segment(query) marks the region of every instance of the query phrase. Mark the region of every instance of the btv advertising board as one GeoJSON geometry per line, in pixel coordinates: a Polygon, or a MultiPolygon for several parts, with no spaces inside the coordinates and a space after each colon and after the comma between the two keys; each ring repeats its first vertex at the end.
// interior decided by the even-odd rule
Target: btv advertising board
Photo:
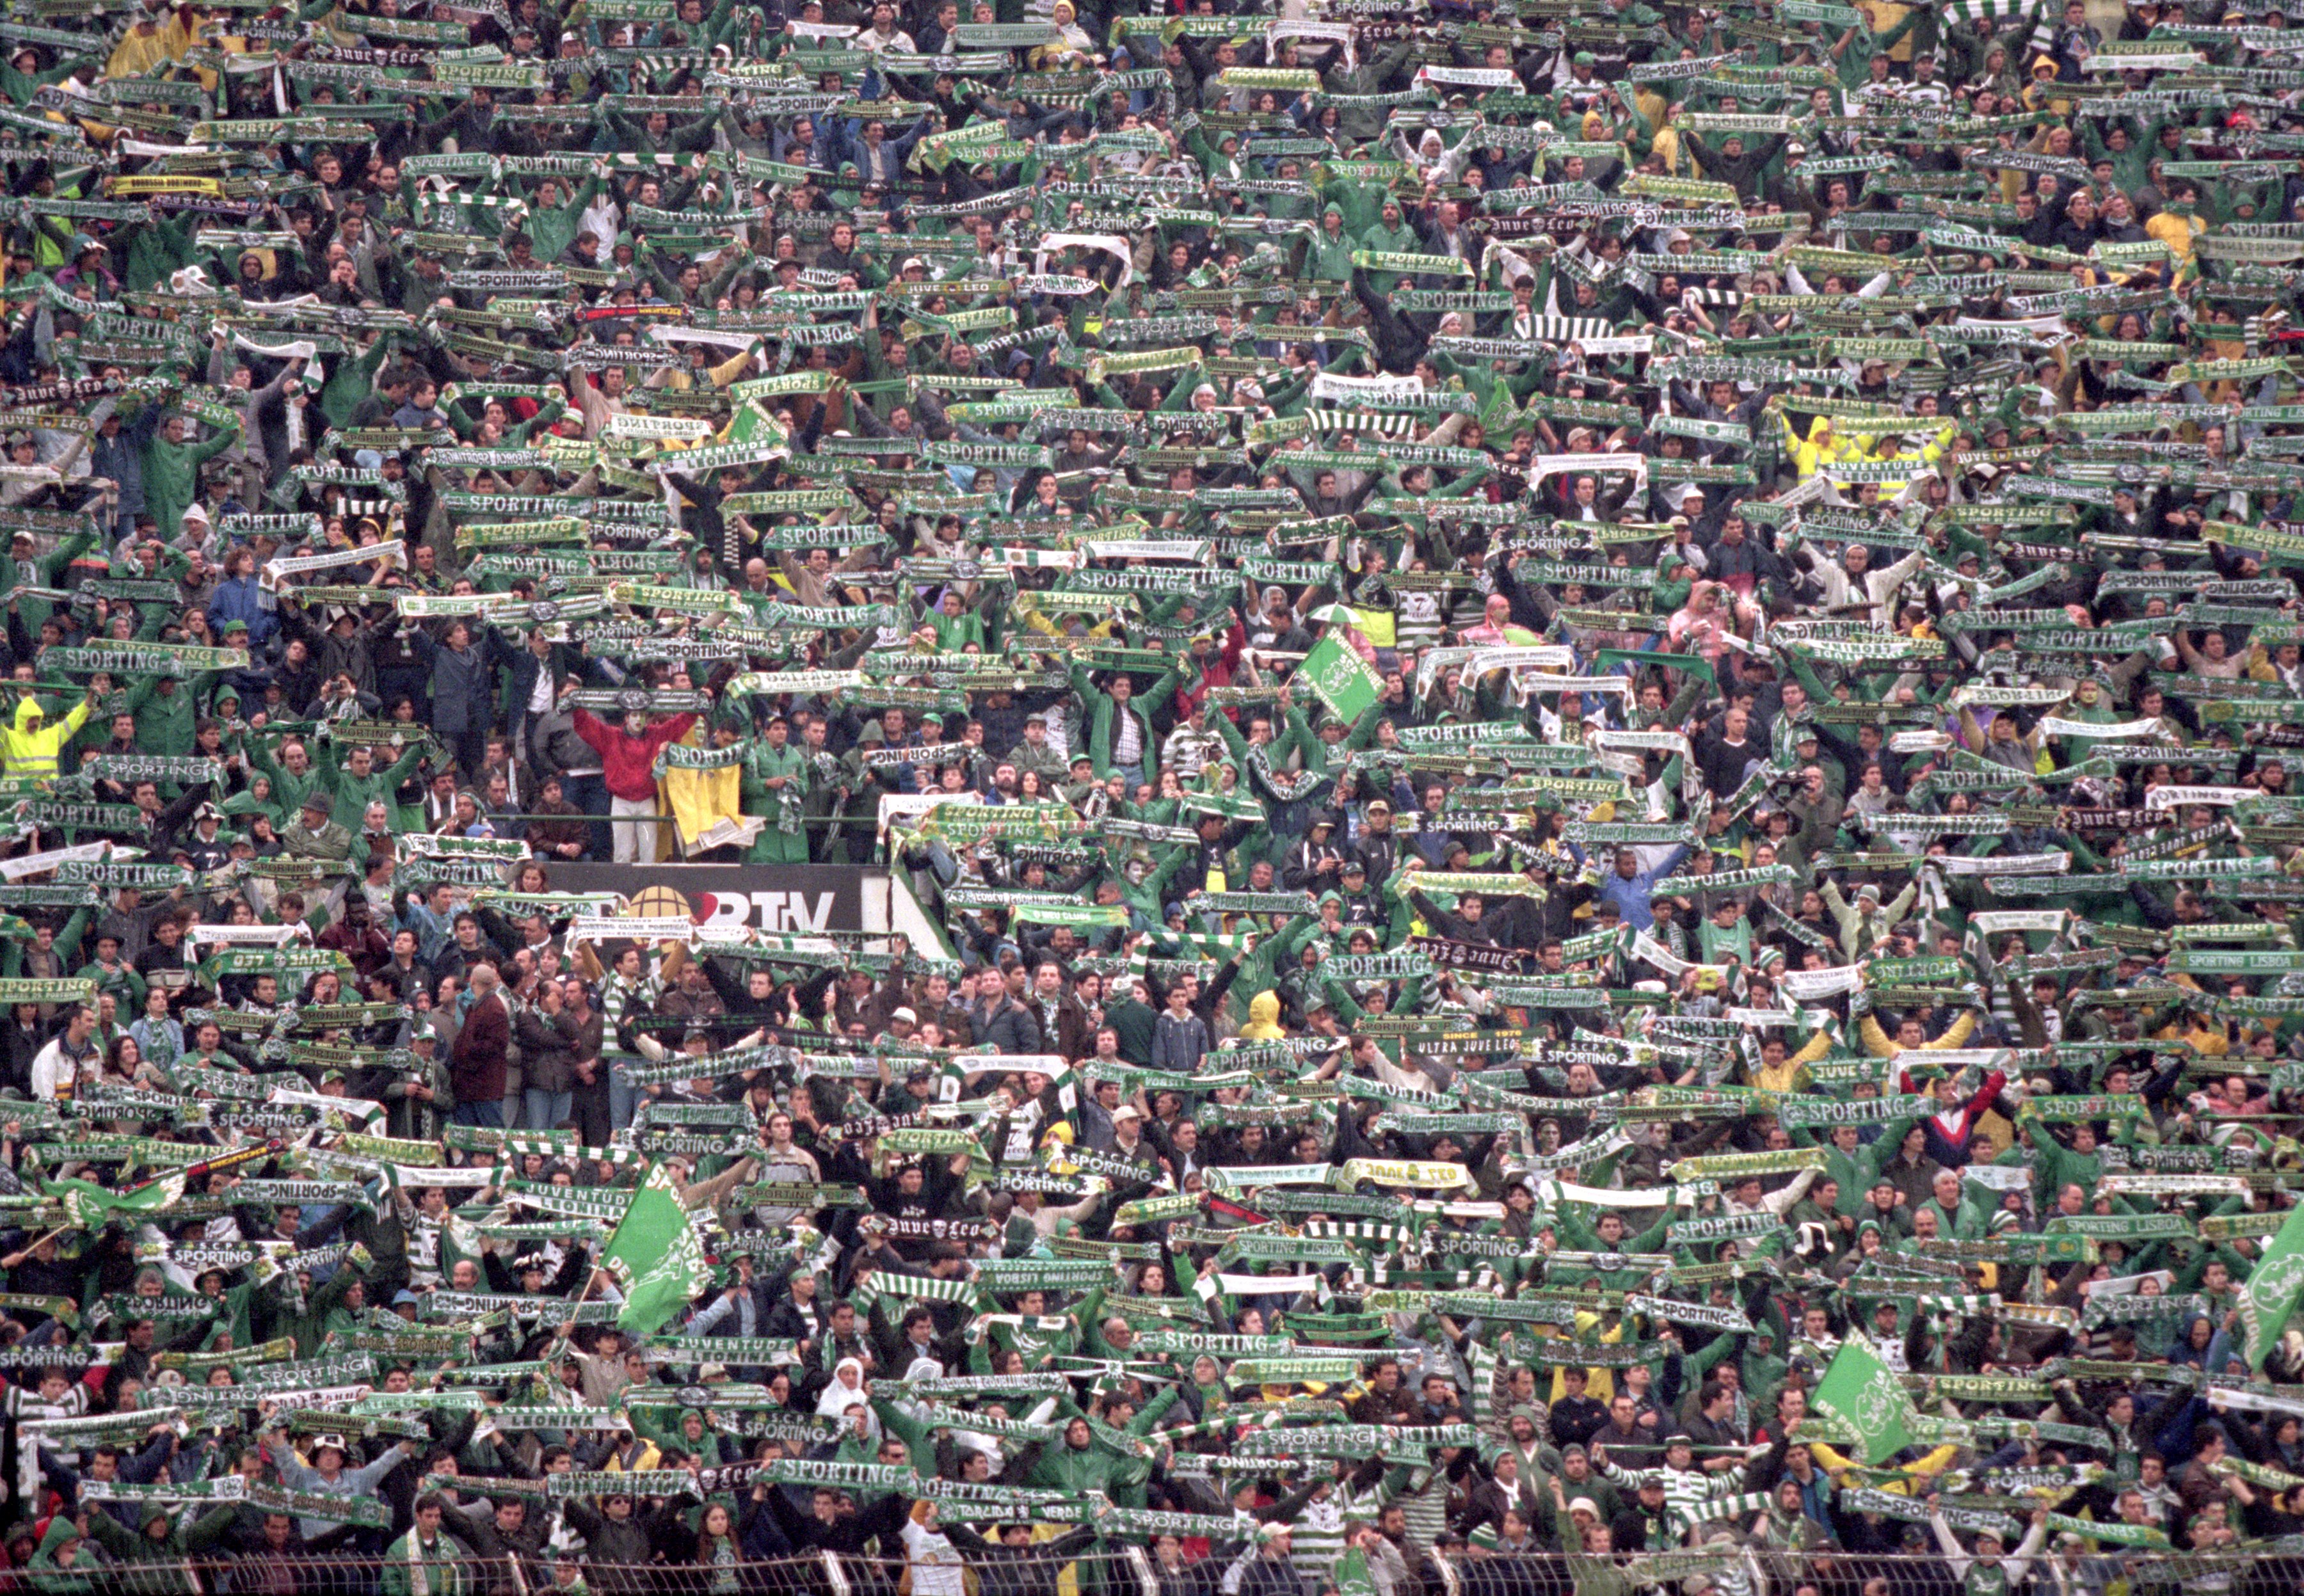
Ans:
{"type": "Polygon", "coordinates": [[[550,887],[555,891],[614,892],[631,900],[632,913],[641,916],[685,916],[701,925],[723,929],[751,928],[775,933],[865,932],[864,900],[867,879],[878,874],[858,866],[798,865],[619,865],[609,863],[551,863],[547,866],[550,887]]]}

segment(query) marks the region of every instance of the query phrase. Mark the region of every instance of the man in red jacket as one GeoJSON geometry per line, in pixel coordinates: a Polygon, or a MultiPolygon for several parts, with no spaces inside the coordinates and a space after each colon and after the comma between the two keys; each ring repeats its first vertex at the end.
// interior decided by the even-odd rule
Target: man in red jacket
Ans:
{"type": "MultiPolygon", "coordinates": [[[[1936,1110],[1923,1122],[1926,1156],[1946,1170],[1960,1170],[1969,1162],[1982,1116],[1995,1106],[2008,1081],[2005,1073],[1996,1069],[1987,1071],[1978,1090],[1964,1095],[1959,1085],[1960,1072],[1951,1070],[1936,1079],[1932,1090],[1936,1110]]],[[[1900,1073],[1901,1088],[1908,1094],[1919,1091],[1919,1085],[1909,1073],[1900,1073]]],[[[2012,1103],[2007,1116],[2012,1119],[2015,1112],[2012,1103]]]]}
{"type": "Polygon", "coordinates": [[[500,990],[500,978],[494,966],[483,963],[473,967],[469,978],[472,1001],[451,1050],[450,1081],[456,1102],[451,1119],[454,1124],[502,1128],[512,1027],[510,1013],[500,990]]]}
{"type": "Polygon", "coordinates": [[[699,717],[690,712],[650,724],[641,711],[625,713],[621,729],[611,728],[580,707],[573,716],[574,730],[604,760],[603,781],[610,795],[615,863],[654,863],[656,851],[656,783],[652,766],[661,747],[683,736],[699,717]]]}

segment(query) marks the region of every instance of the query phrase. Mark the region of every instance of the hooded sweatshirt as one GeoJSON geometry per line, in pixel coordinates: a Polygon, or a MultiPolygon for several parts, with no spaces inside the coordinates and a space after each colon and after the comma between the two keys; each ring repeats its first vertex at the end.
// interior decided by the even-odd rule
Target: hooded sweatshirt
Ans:
{"type": "Polygon", "coordinates": [[[76,1566],[68,1566],[60,1558],[70,1552],[75,1564],[81,1560],[77,1552],[82,1539],[71,1516],[60,1512],[51,1519],[29,1566],[33,1589],[55,1596],[76,1596],[95,1590],[95,1575],[76,1566]]]}
{"type": "Polygon", "coordinates": [[[92,1512],[89,1519],[91,1536],[127,1567],[107,1580],[107,1587],[129,1596],[172,1596],[186,1588],[182,1566],[186,1558],[210,1550],[237,1524],[238,1505],[226,1502],[184,1528],[172,1524],[157,1540],[148,1532],[155,1519],[166,1524],[172,1517],[166,1507],[148,1507],[141,1528],[131,1529],[107,1512],[92,1512]]]}

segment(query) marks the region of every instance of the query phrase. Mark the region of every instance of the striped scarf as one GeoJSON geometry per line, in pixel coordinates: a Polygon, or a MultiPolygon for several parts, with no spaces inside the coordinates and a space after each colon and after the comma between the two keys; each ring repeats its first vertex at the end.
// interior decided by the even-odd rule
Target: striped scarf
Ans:
{"type": "Polygon", "coordinates": [[[2033,25],[2022,46],[2010,46],[2009,55],[2012,61],[2046,48],[2054,37],[2053,21],[2037,0],[1953,0],[1949,10],[1973,24],[1988,19],[1995,24],[1995,37],[2011,37],[2007,24],[2030,21],[2033,25]]]}
{"type": "Polygon", "coordinates": [[[860,1309],[867,1309],[883,1299],[897,1305],[916,1301],[978,1305],[983,1301],[981,1291],[971,1280],[876,1272],[874,1281],[856,1288],[850,1295],[850,1300],[860,1309]]]}
{"type": "Polygon", "coordinates": [[[1391,438],[1404,439],[1410,436],[1419,418],[1407,414],[1343,410],[1331,408],[1314,408],[1307,410],[1306,415],[1313,431],[1345,431],[1376,434],[1391,438]]]}
{"type": "MultiPolygon", "coordinates": [[[[1563,344],[1572,342],[1607,338],[1615,335],[1614,326],[1605,318],[1549,314],[1532,314],[1529,318],[1529,330],[1525,336],[1543,342],[1563,344]]],[[[1520,323],[1516,316],[1513,325],[1516,335],[1520,323]]]]}
{"type": "Polygon", "coordinates": [[[1471,1376],[1470,1393],[1472,1423],[1483,1432],[1498,1433],[1502,1430],[1497,1417],[1509,1406],[1509,1389],[1503,1364],[1496,1349],[1484,1341],[1475,1343],[1469,1355],[1471,1376]]]}

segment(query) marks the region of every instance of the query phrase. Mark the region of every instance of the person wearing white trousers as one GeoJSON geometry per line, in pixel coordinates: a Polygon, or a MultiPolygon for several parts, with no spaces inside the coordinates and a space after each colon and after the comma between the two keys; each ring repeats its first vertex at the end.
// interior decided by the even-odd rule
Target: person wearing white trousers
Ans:
{"type": "Polygon", "coordinates": [[[655,799],[638,800],[611,796],[611,823],[614,837],[614,858],[616,863],[650,863],[656,859],[657,846],[657,810],[655,799]]]}

